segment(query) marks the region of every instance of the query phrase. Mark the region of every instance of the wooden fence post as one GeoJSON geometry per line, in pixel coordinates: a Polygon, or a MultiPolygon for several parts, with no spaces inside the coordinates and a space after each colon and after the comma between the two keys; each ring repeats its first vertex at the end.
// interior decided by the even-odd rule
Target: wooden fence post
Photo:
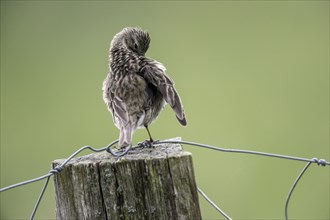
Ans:
{"type": "MultiPolygon", "coordinates": [[[[166,220],[171,219],[176,220],[187,219],[200,220],[201,216],[194,173],[191,153],[182,150],[181,146],[177,144],[162,144],[150,149],[142,148],[134,149],[124,156],[119,158],[114,158],[108,152],[95,153],[77,158],[70,161],[61,172],[54,176],[54,182],[56,197],[56,219],[104,219],[108,220],[117,219],[119,220],[134,219],[166,220]]],[[[63,159],[53,161],[53,167],[61,164],[64,160],[63,159]]]]}

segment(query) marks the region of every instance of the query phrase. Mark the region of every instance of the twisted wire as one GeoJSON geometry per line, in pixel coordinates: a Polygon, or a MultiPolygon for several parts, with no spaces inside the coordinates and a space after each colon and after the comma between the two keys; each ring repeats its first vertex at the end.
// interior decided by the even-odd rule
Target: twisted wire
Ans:
{"type": "Polygon", "coordinates": [[[306,171],[310,166],[313,162],[313,161],[319,165],[324,166],[326,166],[326,161],[322,159],[320,160],[316,158],[313,158],[311,162],[310,160],[301,171],[300,173],[294,182],[288,194],[285,205],[285,219],[288,220],[288,207],[290,199],[295,188],[297,184],[306,171]]]}
{"type": "MultiPolygon", "coordinates": [[[[278,158],[298,161],[307,162],[307,164],[300,173],[295,181],[292,186],[288,194],[285,205],[285,219],[288,220],[288,208],[290,199],[295,188],[301,178],[312,163],[316,163],[317,165],[325,167],[330,165],[330,163],[324,159],[320,159],[314,158],[311,159],[299,157],[284,155],[263,152],[237,149],[231,149],[215,147],[215,146],[198,143],[188,141],[176,140],[166,140],[162,141],[158,141],[151,144],[156,145],[167,143],[179,144],[183,144],[200,147],[223,152],[248,154],[278,158]]],[[[2,192],[18,187],[35,182],[45,179],[47,179],[41,191],[37,201],[31,215],[30,219],[33,220],[40,203],[46,190],[51,176],[55,175],[63,170],[66,164],[78,154],[87,149],[95,152],[99,152],[106,151],[115,157],[120,157],[126,155],[129,151],[133,149],[132,145],[131,145],[125,149],[121,149],[117,151],[113,151],[111,148],[119,141],[117,140],[111,143],[105,147],[97,149],[90,146],[85,146],[79,149],[71,155],[61,164],[50,170],[49,173],[39,177],[25,181],[8,186],[0,189],[0,192],[2,192]]],[[[232,219],[212,201],[199,187],[198,192],[224,217],[228,220],[232,219]]],[[[136,147],[145,147],[146,145],[142,143],[136,147]]]]}

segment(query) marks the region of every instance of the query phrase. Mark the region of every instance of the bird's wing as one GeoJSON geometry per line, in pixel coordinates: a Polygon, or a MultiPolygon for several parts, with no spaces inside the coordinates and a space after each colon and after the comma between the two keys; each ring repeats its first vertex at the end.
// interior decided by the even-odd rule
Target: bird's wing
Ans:
{"type": "Polygon", "coordinates": [[[142,76],[144,78],[149,82],[155,86],[156,86],[163,96],[165,100],[171,107],[174,111],[179,122],[184,126],[188,125],[187,124],[183,107],[181,100],[178,93],[177,92],[174,87],[174,82],[167,76],[165,72],[166,68],[160,63],[154,60],[148,59],[141,68],[140,73],[142,76]]]}

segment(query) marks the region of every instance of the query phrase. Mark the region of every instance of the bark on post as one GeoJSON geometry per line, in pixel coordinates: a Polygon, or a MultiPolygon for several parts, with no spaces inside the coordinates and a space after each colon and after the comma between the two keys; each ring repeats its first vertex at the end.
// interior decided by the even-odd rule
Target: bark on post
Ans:
{"type": "MultiPolygon", "coordinates": [[[[155,219],[163,220],[172,219],[176,220],[181,219],[201,219],[201,216],[196,185],[193,168],[192,157],[191,153],[182,150],[181,146],[177,144],[163,144],[151,149],[133,149],[129,154],[119,158],[114,158],[108,152],[96,153],[74,159],[59,173],[54,176],[54,183],[56,195],[56,219],[116,219],[120,220],[125,219],[155,219]]],[[[53,167],[60,164],[65,160],[54,160],[53,167]]]]}

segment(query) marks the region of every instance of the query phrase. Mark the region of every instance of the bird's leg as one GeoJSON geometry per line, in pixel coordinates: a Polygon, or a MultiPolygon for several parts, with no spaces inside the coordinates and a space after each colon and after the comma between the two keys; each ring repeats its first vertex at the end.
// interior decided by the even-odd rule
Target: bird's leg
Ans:
{"type": "Polygon", "coordinates": [[[137,144],[144,148],[149,148],[154,147],[153,145],[154,141],[151,136],[151,134],[149,130],[147,125],[144,125],[147,131],[149,136],[149,140],[145,140],[144,142],[137,144]]]}
{"type": "Polygon", "coordinates": [[[147,125],[145,125],[145,127],[148,133],[149,137],[149,140],[152,144],[153,140],[151,136],[150,132],[147,125]]]}

